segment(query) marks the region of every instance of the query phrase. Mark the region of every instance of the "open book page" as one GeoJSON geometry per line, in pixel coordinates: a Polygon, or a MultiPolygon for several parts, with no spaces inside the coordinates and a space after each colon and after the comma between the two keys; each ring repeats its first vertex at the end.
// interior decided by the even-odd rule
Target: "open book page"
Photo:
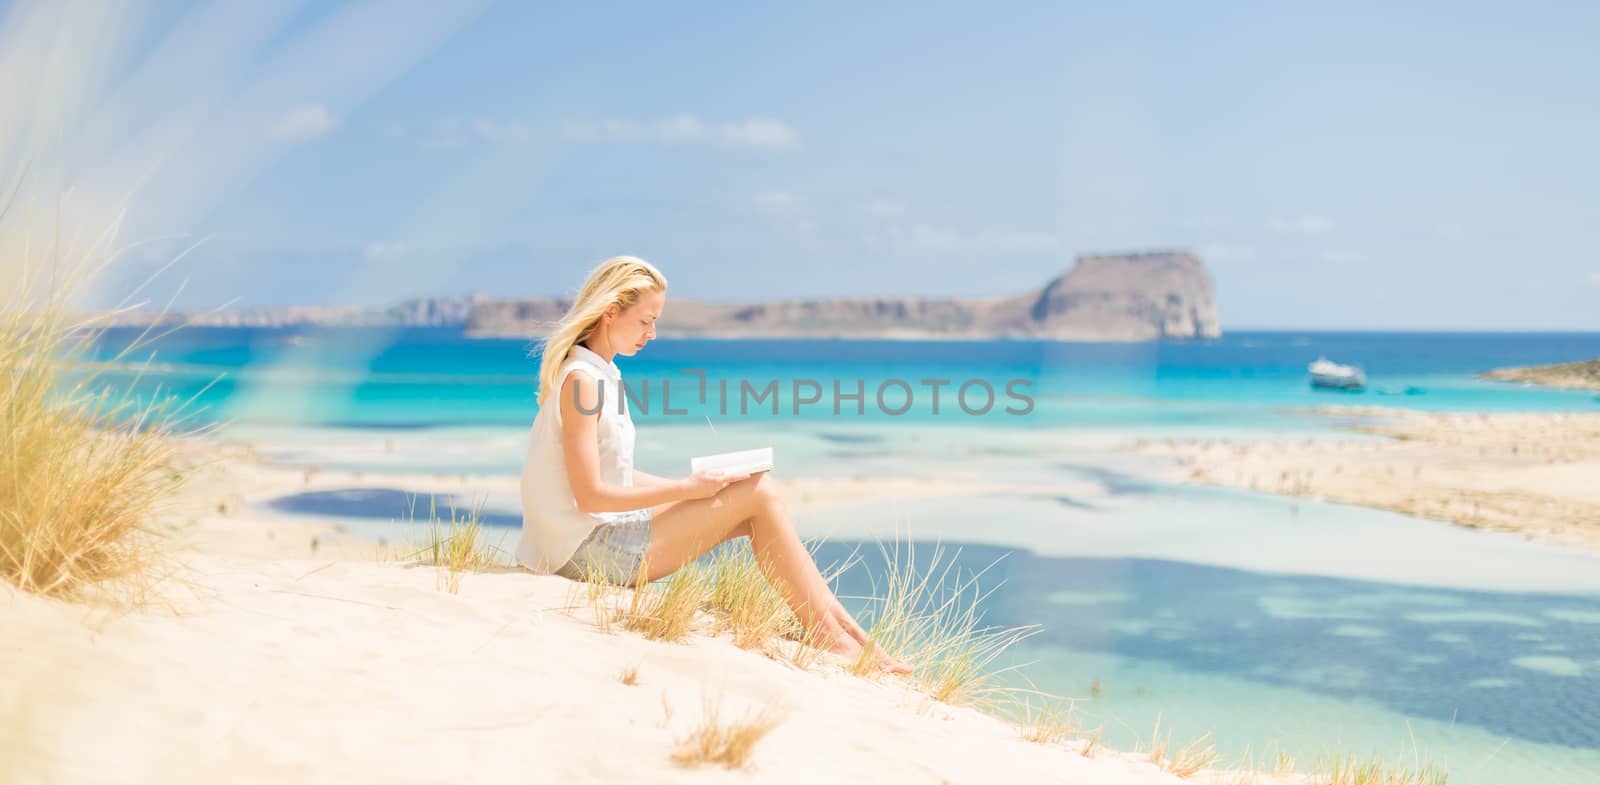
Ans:
{"type": "Polygon", "coordinates": [[[703,471],[717,471],[733,473],[748,474],[772,470],[774,466],[774,450],[770,447],[738,451],[695,457],[691,459],[691,473],[703,471]]]}

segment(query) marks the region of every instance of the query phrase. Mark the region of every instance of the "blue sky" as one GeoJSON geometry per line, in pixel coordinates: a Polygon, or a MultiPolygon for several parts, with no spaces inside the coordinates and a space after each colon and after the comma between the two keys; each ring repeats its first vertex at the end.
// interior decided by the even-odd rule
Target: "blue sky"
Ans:
{"type": "Polygon", "coordinates": [[[1188,3],[575,4],[394,2],[135,6],[118,18],[8,6],[0,39],[35,41],[0,69],[34,65],[43,85],[76,79],[81,100],[64,112],[65,142],[47,144],[67,186],[126,197],[122,241],[144,241],[123,269],[130,280],[198,243],[154,290],[161,297],[185,279],[179,306],[381,303],[423,294],[557,295],[572,291],[592,264],[619,252],[647,257],[667,272],[674,296],[733,301],[809,296],[970,296],[1026,292],[1067,269],[1076,253],[1179,247],[1198,249],[1214,274],[1223,328],[1600,329],[1600,53],[1596,4],[1188,3]],[[86,25],[106,46],[85,56],[86,25]]]}

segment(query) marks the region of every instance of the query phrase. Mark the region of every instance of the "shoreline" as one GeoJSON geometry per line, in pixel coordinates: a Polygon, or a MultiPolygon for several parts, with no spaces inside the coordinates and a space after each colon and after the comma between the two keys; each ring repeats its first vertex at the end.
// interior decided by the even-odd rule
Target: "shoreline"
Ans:
{"type": "Polygon", "coordinates": [[[1600,391],[1600,359],[1538,366],[1524,366],[1500,368],[1480,374],[1480,378],[1560,389],[1591,390],[1600,391]]]}
{"type": "MultiPolygon", "coordinates": [[[[326,519],[273,510],[265,501],[298,493],[379,488],[461,495],[516,492],[516,477],[328,469],[261,458],[254,443],[188,440],[183,453],[200,468],[168,516],[185,573],[172,602],[86,623],[84,608],[0,592],[0,621],[39,643],[17,663],[18,689],[37,704],[21,737],[40,751],[40,770],[73,782],[209,782],[222,775],[262,781],[304,781],[316,774],[357,782],[381,776],[399,783],[465,779],[500,781],[555,762],[548,781],[701,781],[724,773],[680,768],[668,762],[670,746],[711,699],[729,716],[779,704],[786,716],[740,776],[759,782],[797,782],[848,776],[888,779],[912,765],[947,781],[986,781],[995,775],[1022,781],[1158,785],[1307,784],[1309,775],[1215,769],[1182,780],[1149,761],[1149,753],[1119,751],[1088,743],[1093,727],[1050,745],[1031,744],[1007,719],[978,709],[942,704],[896,680],[851,677],[838,662],[803,669],[737,647],[706,623],[685,643],[663,644],[601,629],[573,604],[572,582],[504,567],[464,573],[459,592],[441,589],[436,568],[396,558],[397,549],[326,519]],[[75,757],[71,739],[137,726],[96,758],[75,757]],[[460,768],[429,768],[463,745],[481,759],[460,768]],[[587,731],[615,727],[626,716],[620,742],[607,746],[587,731]],[[433,762],[407,769],[394,749],[415,750],[433,762]],[[26,690],[27,681],[73,685],[58,694],[26,690]],[[191,747],[205,749],[174,774],[169,765],[191,747]],[[619,672],[637,667],[642,687],[621,685],[619,672]],[[307,716],[340,733],[313,736],[307,716]],[[504,755],[507,738],[523,739],[522,753],[504,755]],[[948,738],[950,749],[930,749],[931,739],[948,738]],[[826,761],[802,750],[834,750],[826,761]],[[857,719],[841,728],[838,711],[857,719]]],[[[1070,485],[992,483],[969,479],[883,481],[853,478],[782,479],[795,506],[815,510],[887,498],[932,498],[997,490],[1045,492],[1070,485]]],[[[1362,421],[1361,430],[1399,426],[1375,420],[1413,414],[1385,409],[1334,408],[1322,413],[1362,421]]]]}
{"type": "MultiPolygon", "coordinates": [[[[672,745],[713,709],[732,719],[769,706],[782,718],[739,776],[758,782],[803,783],[847,778],[892,781],[910,765],[936,781],[1096,782],[1117,785],[1233,782],[1235,772],[1216,768],[1183,781],[1140,753],[1108,750],[1089,740],[1092,730],[1046,744],[1026,740],[1019,726],[974,707],[940,703],[901,679],[856,677],[826,657],[808,667],[734,646],[728,635],[703,624],[683,643],[662,643],[595,625],[575,582],[509,567],[465,572],[458,591],[440,588],[439,568],[400,561],[331,524],[264,512],[259,502],[274,495],[377,477],[393,485],[397,476],[321,471],[262,462],[248,446],[190,442],[180,448],[196,475],[164,516],[180,574],[151,606],[109,612],[6,590],[0,593],[0,620],[30,645],[17,650],[0,689],[22,777],[78,782],[369,781],[405,782],[538,780],[556,782],[701,782],[727,773],[671,764],[672,745]],[[103,739],[92,755],[81,754],[83,738],[103,739]]],[[[407,482],[457,490],[485,485],[487,479],[410,475],[407,482]]],[[[1305,783],[1305,776],[1262,773],[1251,780],[1265,785],[1305,783]]]]}
{"type": "Polygon", "coordinates": [[[1470,528],[1503,531],[1587,553],[1600,553],[1600,460],[1600,413],[1441,413],[1379,407],[1325,406],[1298,412],[1357,421],[1342,427],[1350,433],[1385,437],[1380,439],[1287,442],[1206,440],[1134,445],[1134,452],[1176,459],[1187,482],[1383,509],[1470,528]]]}

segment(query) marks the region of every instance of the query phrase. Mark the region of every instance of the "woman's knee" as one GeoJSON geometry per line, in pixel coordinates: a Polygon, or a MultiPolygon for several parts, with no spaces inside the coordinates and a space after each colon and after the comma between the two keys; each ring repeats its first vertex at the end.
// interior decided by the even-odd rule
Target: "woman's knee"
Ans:
{"type": "Polygon", "coordinates": [[[763,472],[751,478],[755,483],[753,490],[756,497],[767,503],[782,503],[783,499],[779,481],[772,477],[771,472],[763,472]]]}
{"type": "Polygon", "coordinates": [[[717,496],[727,499],[730,504],[742,504],[751,509],[771,506],[783,500],[776,480],[771,478],[770,472],[763,472],[727,485],[717,496]]]}

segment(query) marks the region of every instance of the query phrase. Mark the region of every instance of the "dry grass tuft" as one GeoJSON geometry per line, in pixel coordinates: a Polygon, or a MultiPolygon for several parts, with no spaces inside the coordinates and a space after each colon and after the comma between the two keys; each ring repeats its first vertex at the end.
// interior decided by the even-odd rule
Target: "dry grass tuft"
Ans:
{"type": "Polygon", "coordinates": [[[1414,772],[1401,768],[1394,768],[1377,759],[1363,760],[1353,755],[1337,758],[1326,771],[1312,778],[1313,785],[1447,785],[1448,779],[1447,774],[1436,769],[1431,763],[1414,772]]]}
{"type": "Polygon", "coordinates": [[[661,581],[633,589],[631,600],[620,617],[624,629],[642,634],[647,639],[671,642],[682,639],[692,631],[706,602],[709,592],[705,568],[697,562],[685,566],[661,581]]]}
{"type": "Polygon", "coordinates": [[[1211,781],[1218,785],[1256,785],[1262,776],[1270,775],[1279,778],[1293,773],[1295,762],[1275,741],[1270,749],[1274,750],[1265,757],[1265,766],[1258,762],[1256,756],[1248,748],[1240,760],[1238,766],[1231,770],[1214,774],[1211,781]]]}
{"type": "Polygon", "coordinates": [[[788,606],[782,593],[768,581],[756,560],[748,541],[741,541],[716,548],[707,558],[707,574],[709,589],[707,608],[718,616],[718,630],[730,632],[735,645],[744,649],[762,649],[780,638],[799,639],[803,634],[800,623],[788,606]]]}
{"type": "Polygon", "coordinates": [[[1168,731],[1162,736],[1162,718],[1155,718],[1155,731],[1150,732],[1150,761],[1180,777],[1192,777],[1217,762],[1216,747],[1211,741],[1211,732],[1207,731],[1198,738],[1173,751],[1173,732],[1168,731]]]}
{"type": "MultiPolygon", "coordinates": [[[[488,567],[508,564],[508,559],[500,548],[486,542],[486,532],[481,520],[481,504],[476,504],[469,512],[461,513],[452,505],[447,520],[440,517],[435,497],[430,496],[427,520],[421,545],[410,548],[405,558],[437,567],[436,587],[454,594],[458,592],[463,574],[481,571],[488,567]]],[[[412,499],[410,514],[414,517],[416,500],[412,499]]]]}
{"type": "Polygon", "coordinates": [[[1273,760],[1273,773],[1277,775],[1282,775],[1292,773],[1296,765],[1294,759],[1285,751],[1280,748],[1276,750],[1273,760]]]}
{"type": "MultiPolygon", "coordinates": [[[[987,595],[976,586],[978,575],[962,578],[940,548],[925,571],[917,566],[911,544],[903,552],[885,550],[887,568],[883,595],[865,598],[873,604],[868,613],[872,642],[850,668],[858,676],[876,672],[874,654],[878,646],[916,665],[915,683],[936,699],[950,704],[988,706],[1010,690],[997,685],[999,677],[1014,668],[993,666],[995,659],[1009,646],[1037,630],[1036,626],[1003,629],[982,626],[978,606],[987,595]]],[[[596,570],[570,591],[587,593],[586,601],[576,601],[570,593],[568,607],[589,606],[597,626],[608,633],[617,625],[656,640],[677,641],[697,628],[702,611],[713,615],[716,632],[731,631],[736,645],[788,661],[805,670],[816,665],[828,644],[816,631],[805,630],[784,601],[782,593],[768,581],[746,542],[723,545],[660,581],[646,584],[644,565],[631,587],[614,585],[596,570]]],[[[823,576],[831,583],[856,561],[853,557],[841,565],[831,565],[823,576]]]]}
{"type": "Polygon", "coordinates": [[[1086,758],[1093,758],[1095,752],[1100,746],[1100,740],[1106,725],[1102,724],[1095,730],[1093,734],[1086,739],[1085,744],[1079,753],[1086,758]]]}
{"type": "Polygon", "coordinates": [[[1172,746],[1171,731],[1162,736],[1161,723],[1158,716],[1154,729],[1149,757],[1150,761],[1179,777],[1190,777],[1215,763],[1218,757],[1209,732],[1181,747],[1168,753],[1172,746]]]}
{"type": "Polygon", "coordinates": [[[170,430],[177,425],[176,407],[157,391],[148,403],[107,382],[107,370],[118,368],[149,339],[148,332],[108,361],[94,361],[94,348],[104,334],[103,319],[71,316],[75,296],[115,255],[102,254],[99,242],[73,258],[62,259],[58,249],[36,259],[33,239],[18,233],[0,204],[0,252],[9,256],[0,262],[10,278],[0,296],[0,440],[0,578],[27,592],[65,598],[143,602],[158,576],[161,534],[153,522],[165,511],[184,480],[186,472],[178,467],[170,430]]]}
{"type": "MultiPolygon", "coordinates": [[[[905,543],[903,554],[897,541],[892,550],[880,544],[885,562],[884,587],[874,587],[872,597],[858,598],[871,604],[866,613],[868,633],[875,646],[910,663],[915,669],[910,678],[930,696],[945,703],[995,709],[1004,695],[1015,690],[999,686],[1000,678],[1019,666],[996,667],[995,662],[1009,647],[1039,630],[1038,625],[1004,628],[982,626],[981,604],[993,590],[981,590],[977,581],[992,565],[963,578],[953,557],[947,561],[942,546],[936,546],[927,567],[918,567],[912,542],[905,543]]],[[[872,646],[850,667],[853,673],[864,675],[875,671],[872,646]]]]}
{"type": "Polygon", "coordinates": [[[776,659],[787,662],[794,667],[804,671],[816,667],[825,653],[830,641],[826,640],[819,629],[807,629],[796,620],[796,631],[791,639],[780,641],[775,640],[768,646],[768,654],[776,659]]]}
{"type": "Polygon", "coordinates": [[[581,580],[575,581],[568,589],[566,606],[569,610],[585,607],[590,609],[593,623],[604,633],[609,634],[613,632],[621,611],[617,606],[620,588],[606,581],[601,570],[591,564],[589,569],[581,580]]]}
{"type": "Polygon", "coordinates": [[[1166,762],[1165,768],[1170,772],[1180,777],[1190,777],[1211,766],[1217,761],[1218,755],[1209,731],[1200,737],[1177,749],[1166,762]]]}
{"type": "Polygon", "coordinates": [[[719,765],[732,770],[747,765],[756,744],[782,722],[781,712],[773,706],[765,706],[743,716],[725,721],[721,716],[720,701],[707,696],[704,700],[704,708],[699,722],[685,735],[676,739],[671,759],[682,766],[719,765]]]}
{"type": "Polygon", "coordinates": [[[625,668],[620,675],[620,680],[622,684],[629,686],[638,686],[639,680],[638,681],[640,667],[639,664],[625,668]]]}
{"type": "Polygon", "coordinates": [[[1076,703],[1075,698],[1039,694],[1025,696],[1022,700],[1017,725],[1023,738],[1031,742],[1048,746],[1065,743],[1075,731],[1072,714],[1076,703]]]}
{"type": "Polygon", "coordinates": [[[608,633],[619,627],[655,640],[678,641],[702,626],[702,613],[711,615],[713,634],[730,633],[736,646],[788,661],[800,668],[810,668],[822,655],[817,636],[808,635],[786,603],[781,592],[768,582],[746,540],[713,548],[704,557],[653,583],[645,581],[648,568],[643,564],[630,585],[619,585],[607,579],[601,570],[595,567],[568,591],[567,608],[589,607],[596,626],[608,633]]]}

